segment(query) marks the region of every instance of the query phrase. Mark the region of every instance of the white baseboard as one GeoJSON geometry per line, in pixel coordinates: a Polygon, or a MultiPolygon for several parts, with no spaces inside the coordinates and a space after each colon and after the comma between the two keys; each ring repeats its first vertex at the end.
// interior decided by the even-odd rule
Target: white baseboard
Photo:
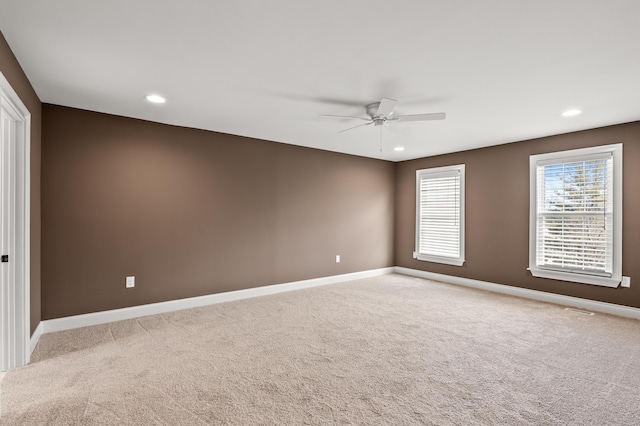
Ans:
{"type": "Polygon", "coordinates": [[[396,266],[385,268],[273,285],[196,297],[131,307],[41,321],[31,337],[30,348],[32,353],[42,334],[101,324],[203,306],[320,286],[364,278],[396,273],[500,293],[615,315],[640,319],[640,309],[625,306],[511,286],[429,272],[396,266]]]}
{"type": "Polygon", "coordinates": [[[40,322],[33,333],[30,339],[30,350],[29,354],[31,355],[35,349],[36,346],[40,338],[43,333],[44,325],[43,327],[43,322],[40,322]]]}
{"type": "Polygon", "coordinates": [[[296,290],[338,283],[341,282],[394,273],[394,267],[378,269],[319,278],[253,288],[209,295],[169,301],[99,312],[47,320],[41,322],[32,339],[32,351],[40,336],[38,333],[34,344],[34,338],[41,328],[40,334],[66,330],[112,322],[152,315],[232,301],[274,294],[296,290]]]}
{"type": "Polygon", "coordinates": [[[474,288],[531,299],[593,311],[626,317],[640,319],[640,309],[626,306],[568,296],[534,290],[511,286],[458,277],[401,267],[395,266],[394,271],[396,273],[474,288]]]}

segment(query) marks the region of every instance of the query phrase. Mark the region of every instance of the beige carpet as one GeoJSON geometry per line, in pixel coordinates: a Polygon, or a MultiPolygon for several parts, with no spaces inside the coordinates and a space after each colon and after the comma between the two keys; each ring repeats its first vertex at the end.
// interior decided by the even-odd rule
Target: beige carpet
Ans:
{"type": "Polygon", "coordinates": [[[598,314],[591,316],[556,306],[398,275],[391,275],[311,289],[44,335],[29,366],[6,374],[2,384],[2,425],[269,425],[273,424],[460,425],[640,425],[640,321],[598,314]]]}

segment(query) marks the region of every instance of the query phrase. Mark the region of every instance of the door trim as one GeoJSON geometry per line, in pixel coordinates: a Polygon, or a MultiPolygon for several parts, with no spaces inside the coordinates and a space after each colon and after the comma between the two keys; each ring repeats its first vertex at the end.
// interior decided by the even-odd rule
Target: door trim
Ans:
{"type": "Polygon", "coordinates": [[[2,355],[0,353],[1,369],[9,370],[23,366],[28,363],[31,354],[30,345],[30,170],[31,114],[2,73],[0,71],[0,108],[11,120],[11,136],[9,140],[9,149],[11,161],[10,170],[2,170],[8,178],[7,185],[13,193],[11,197],[13,203],[9,211],[11,217],[9,229],[12,234],[9,239],[9,272],[10,280],[3,289],[1,321],[5,330],[2,334],[2,355]]]}

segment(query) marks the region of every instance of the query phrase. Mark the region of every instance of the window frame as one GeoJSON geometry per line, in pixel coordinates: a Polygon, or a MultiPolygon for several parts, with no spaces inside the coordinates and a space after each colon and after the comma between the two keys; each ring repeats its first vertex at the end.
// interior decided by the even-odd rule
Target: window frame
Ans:
{"type": "Polygon", "coordinates": [[[418,260],[457,266],[461,266],[466,262],[465,255],[465,164],[447,166],[416,170],[416,189],[415,187],[416,199],[415,250],[412,256],[418,260]],[[427,176],[434,178],[449,175],[455,172],[458,173],[460,179],[459,210],[460,225],[459,230],[459,250],[460,256],[456,257],[441,256],[421,253],[419,253],[420,247],[420,203],[420,186],[421,179],[427,176]]]}
{"type": "Polygon", "coordinates": [[[529,270],[534,277],[538,277],[608,287],[618,287],[622,279],[622,189],[623,143],[539,154],[530,156],[530,203],[529,234],[529,270]],[[537,178],[537,169],[539,165],[562,164],[578,161],[582,158],[601,154],[611,154],[613,166],[613,181],[612,220],[613,224],[612,239],[612,273],[610,277],[595,273],[564,271],[537,266],[537,225],[538,221],[537,200],[538,183],[537,178]]]}

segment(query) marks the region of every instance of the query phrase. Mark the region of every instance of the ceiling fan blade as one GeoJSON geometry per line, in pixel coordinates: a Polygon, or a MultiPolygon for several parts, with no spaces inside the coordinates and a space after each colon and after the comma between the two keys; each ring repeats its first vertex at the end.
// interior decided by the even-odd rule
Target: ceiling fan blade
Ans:
{"type": "Polygon", "coordinates": [[[428,113],[426,114],[402,115],[390,118],[390,120],[399,121],[419,121],[440,120],[444,120],[446,117],[446,113],[428,113]]]}
{"type": "Polygon", "coordinates": [[[398,101],[396,100],[391,99],[387,98],[383,98],[380,103],[380,104],[376,113],[376,116],[381,116],[386,117],[390,115],[393,111],[398,101]]]}
{"type": "Polygon", "coordinates": [[[337,133],[341,133],[346,132],[353,129],[364,126],[369,125],[373,123],[372,121],[365,123],[354,126],[340,131],[337,133]]]}
{"type": "Polygon", "coordinates": [[[338,118],[343,119],[355,119],[359,120],[368,121],[371,119],[369,118],[357,117],[353,116],[349,116],[331,115],[320,115],[320,117],[338,118]]]}

